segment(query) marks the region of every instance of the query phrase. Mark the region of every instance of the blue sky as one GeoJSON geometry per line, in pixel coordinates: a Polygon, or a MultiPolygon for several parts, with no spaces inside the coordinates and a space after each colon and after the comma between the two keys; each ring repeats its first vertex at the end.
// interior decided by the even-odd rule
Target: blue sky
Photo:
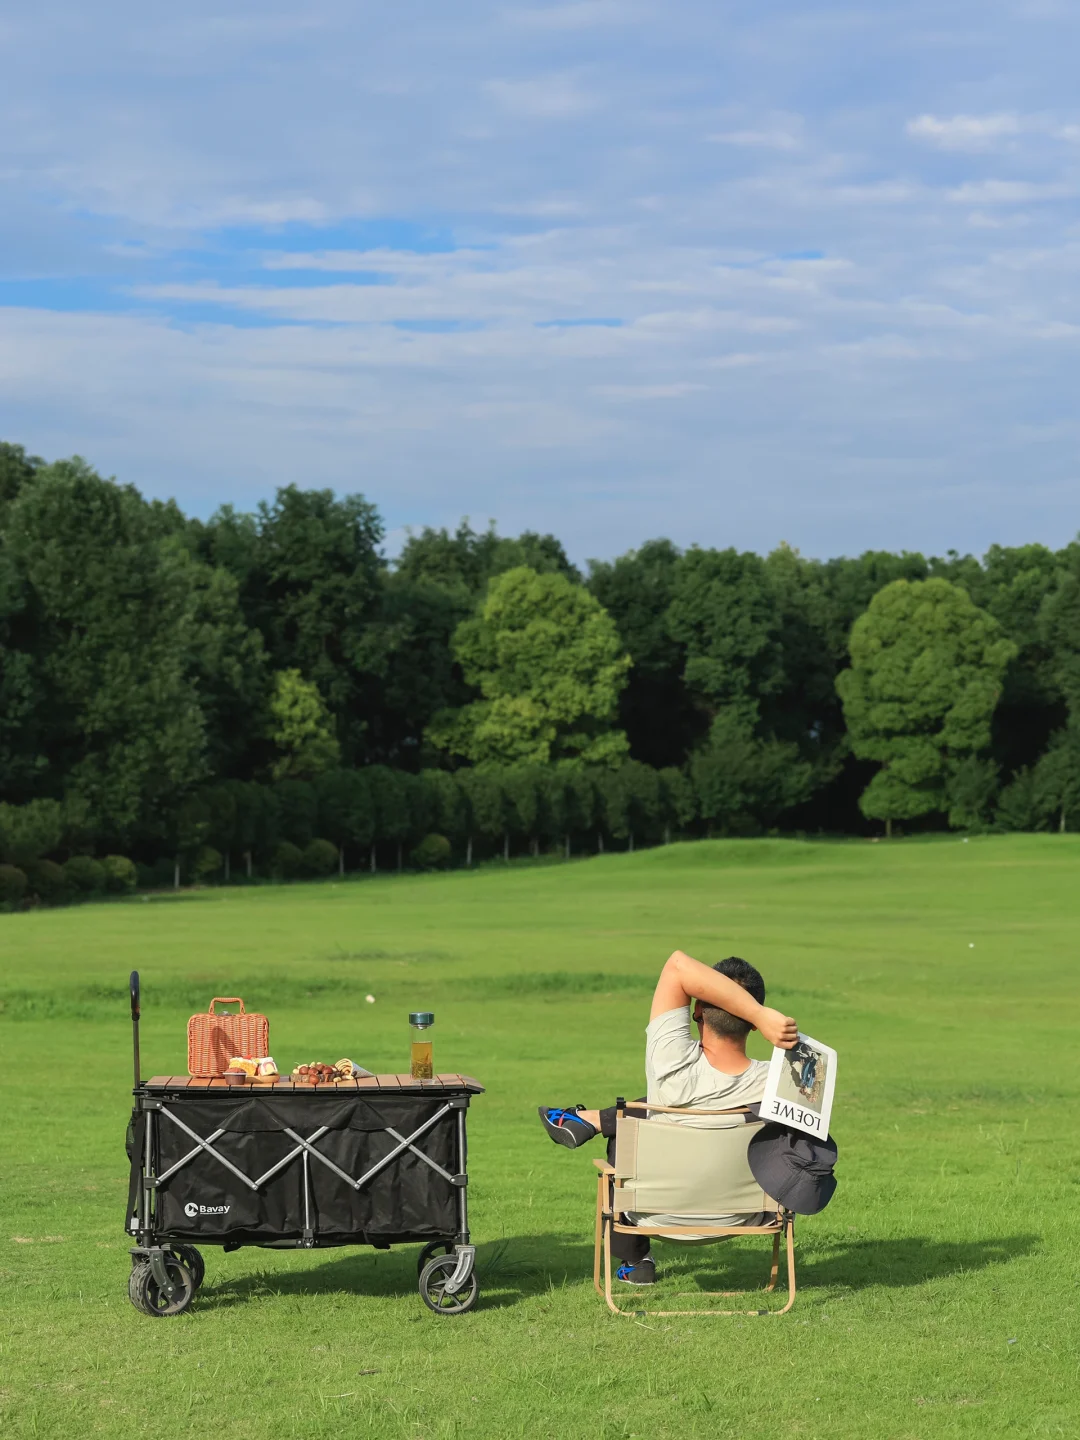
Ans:
{"type": "Polygon", "coordinates": [[[1060,546],[1080,530],[1080,428],[1074,399],[1080,334],[1080,109],[1075,80],[1080,11],[1056,0],[896,5],[600,0],[547,4],[345,0],[191,0],[183,7],[14,0],[0,24],[0,434],[48,457],[80,452],[103,470],[204,515],[224,501],[248,507],[285,482],[363,491],[380,506],[395,546],[408,526],[496,518],[502,530],[554,529],[577,558],[613,555],[649,537],[767,550],[782,540],[820,557],[872,547],[975,550],[1036,539],[1060,546]]]}

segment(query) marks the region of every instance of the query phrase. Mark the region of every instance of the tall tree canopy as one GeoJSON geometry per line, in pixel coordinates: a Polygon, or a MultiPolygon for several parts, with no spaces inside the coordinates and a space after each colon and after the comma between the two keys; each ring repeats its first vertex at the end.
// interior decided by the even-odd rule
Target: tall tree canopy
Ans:
{"type": "Polygon", "coordinates": [[[956,765],[990,746],[992,716],[1007,665],[1018,651],[995,620],[975,605],[966,591],[942,579],[895,581],[879,592],[853,627],[850,645],[852,666],[836,679],[853,748],[858,756],[882,764],[859,802],[865,815],[890,822],[949,809],[948,788],[956,765]]]}
{"type": "Polygon", "coordinates": [[[16,736],[7,730],[8,767],[4,789],[68,797],[86,808],[108,833],[124,835],[154,820],[184,789],[208,773],[210,749],[201,681],[209,681],[221,696],[243,681],[246,666],[259,663],[260,647],[250,647],[237,608],[235,587],[193,558],[157,508],[147,505],[134,489],[104,480],[76,459],[39,469],[7,508],[0,561],[0,627],[4,674],[14,676],[16,736]],[[33,759],[32,768],[12,762],[12,748],[33,759]]]}
{"type": "Polygon", "coordinates": [[[630,662],[622,652],[615,626],[605,610],[588,592],[557,573],[542,574],[521,566],[494,579],[476,616],[463,622],[455,632],[453,647],[466,679],[479,690],[481,697],[461,709],[438,717],[428,733],[433,745],[477,763],[529,761],[542,763],[556,758],[579,758],[591,763],[613,763],[627,753],[626,735],[611,728],[630,662]]]}

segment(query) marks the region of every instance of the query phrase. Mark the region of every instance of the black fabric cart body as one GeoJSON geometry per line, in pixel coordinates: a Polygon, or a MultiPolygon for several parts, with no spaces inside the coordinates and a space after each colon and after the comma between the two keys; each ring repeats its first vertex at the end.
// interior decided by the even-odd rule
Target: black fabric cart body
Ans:
{"type": "MultiPolygon", "coordinates": [[[[407,1076],[380,1076],[337,1085],[309,1086],[285,1080],[272,1085],[160,1077],[137,1084],[128,1147],[131,1165],[126,1229],[135,1241],[132,1300],[147,1313],[170,1314],[186,1308],[203,1274],[196,1246],[302,1248],[423,1243],[420,1293],[432,1309],[456,1314],[476,1303],[475,1255],[468,1226],[466,1117],[471,1095],[483,1090],[471,1077],[447,1075],[422,1082],[407,1076]],[[173,1266],[197,1270],[186,1301],[181,1293],[186,1280],[173,1266]],[[134,1284],[140,1267],[142,1287],[137,1299],[134,1284]]],[[[137,981],[133,976],[133,1015],[137,1015],[137,981]]]]}

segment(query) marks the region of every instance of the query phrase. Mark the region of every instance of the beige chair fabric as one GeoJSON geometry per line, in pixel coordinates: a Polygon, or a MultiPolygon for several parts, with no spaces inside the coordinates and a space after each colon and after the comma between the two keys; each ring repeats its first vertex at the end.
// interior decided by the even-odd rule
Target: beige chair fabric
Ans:
{"type": "Polygon", "coordinates": [[[778,1211],[778,1205],[754,1179],[747,1160],[749,1142],[762,1126],[758,1121],[747,1122],[743,1113],[734,1113],[727,1124],[700,1129],[655,1118],[643,1120],[622,1116],[618,1122],[615,1173],[620,1208],[646,1224],[680,1225],[695,1219],[706,1224],[739,1226],[740,1217],[778,1211]]]}

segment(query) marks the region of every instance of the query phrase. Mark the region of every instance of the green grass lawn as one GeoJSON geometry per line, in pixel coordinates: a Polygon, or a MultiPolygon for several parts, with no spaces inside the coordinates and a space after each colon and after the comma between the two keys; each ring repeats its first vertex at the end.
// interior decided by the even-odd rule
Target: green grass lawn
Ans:
{"type": "MultiPolygon", "coordinates": [[[[559,865],[166,896],[0,918],[2,1133],[0,1435],[312,1440],[316,1437],[883,1437],[1079,1434],[1080,1264],[1077,1037],[1080,844],[1074,836],[861,843],[705,842],[559,865]],[[125,978],[132,967],[144,977],[143,1074],[183,1072],[186,1017],[216,993],[237,994],[268,1014],[278,1066],[348,1055],[378,1071],[407,1068],[407,1011],[435,1009],[436,1069],[475,1073],[488,1087],[470,1111],[471,1221],[480,1256],[481,1304],[463,1318],[431,1316],[415,1292],[415,1251],[206,1252],[207,1279],[191,1312],[174,1320],[145,1319],[128,1304],[124,1136],[131,1079],[125,978]],[[602,1104],[643,1090],[643,1032],[654,975],[676,945],[709,963],[737,952],[764,971],[771,999],[841,1055],[833,1130],[840,1147],[840,1189],[827,1211],[797,1226],[800,1295],[786,1318],[612,1318],[591,1289],[592,1155],[552,1147],[534,1117],[538,1102],[602,1104]]],[[[758,1283],[769,1242],[747,1240],[703,1251],[659,1247],[663,1294],[758,1283]]]]}

